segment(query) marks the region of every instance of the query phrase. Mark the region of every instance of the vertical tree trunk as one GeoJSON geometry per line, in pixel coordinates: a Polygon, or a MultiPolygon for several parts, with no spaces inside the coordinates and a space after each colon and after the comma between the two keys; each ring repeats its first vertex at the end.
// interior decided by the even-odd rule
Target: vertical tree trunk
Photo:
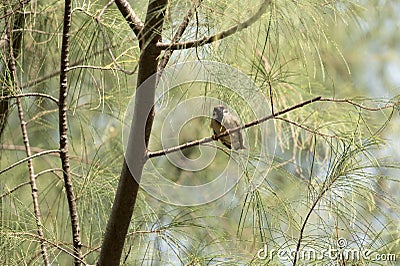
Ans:
{"type": "Polygon", "coordinates": [[[146,161],[146,149],[149,141],[154,115],[153,107],[156,87],[156,76],[158,65],[158,59],[162,50],[156,47],[157,42],[161,40],[161,36],[164,19],[165,10],[168,2],[167,0],[150,0],[143,29],[138,36],[141,52],[139,64],[138,77],[135,99],[135,104],[128,144],[117,190],[101,249],[98,265],[119,265],[122,251],[125,239],[132,216],[137,195],[141,176],[144,164],[146,161]]]}

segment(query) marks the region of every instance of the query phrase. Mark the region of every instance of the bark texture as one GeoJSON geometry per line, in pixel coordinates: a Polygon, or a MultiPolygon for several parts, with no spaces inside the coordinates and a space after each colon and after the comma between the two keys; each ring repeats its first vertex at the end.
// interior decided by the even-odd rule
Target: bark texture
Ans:
{"type": "Polygon", "coordinates": [[[97,265],[119,265],[123,247],[126,236],[132,216],[136,200],[143,168],[147,158],[146,151],[150,136],[154,115],[154,111],[153,107],[156,87],[156,75],[158,68],[159,57],[162,51],[155,45],[161,40],[161,36],[167,0],[152,0],[149,4],[144,25],[142,30],[138,34],[139,43],[141,51],[139,63],[137,87],[135,97],[135,106],[129,138],[127,150],[125,156],[117,190],[101,249],[100,255],[97,265]]]}

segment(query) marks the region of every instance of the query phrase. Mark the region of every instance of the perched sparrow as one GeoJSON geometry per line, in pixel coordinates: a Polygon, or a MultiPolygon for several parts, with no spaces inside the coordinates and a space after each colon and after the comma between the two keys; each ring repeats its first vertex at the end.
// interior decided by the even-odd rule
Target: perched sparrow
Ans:
{"type": "MultiPolygon", "coordinates": [[[[236,127],[240,126],[238,119],[234,115],[230,114],[228,110],[222,105],[217,105],[219,106],[214,107],[213,114],[210,126],[213,130],[216,135],[226,131],[226,129],[236,128],[236,127]]],[[[232,145],[235,150],[241,149],[245,149],[243,142],[241,131],[237,131],[225,136],[218,139],[231,150],[232,145]]]]}

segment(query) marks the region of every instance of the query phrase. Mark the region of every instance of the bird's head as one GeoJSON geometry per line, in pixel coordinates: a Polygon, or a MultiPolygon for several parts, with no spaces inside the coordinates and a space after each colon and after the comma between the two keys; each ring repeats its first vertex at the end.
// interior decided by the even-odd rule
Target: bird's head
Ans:
{"type": "Polygon", "coordinates": [[[213,114],[212,118],[220,123],[221,123],[222,119],[223,119],[223,115],[227,113],[228,111],[223,105],[219,105],[214,107],[213,114]]]}

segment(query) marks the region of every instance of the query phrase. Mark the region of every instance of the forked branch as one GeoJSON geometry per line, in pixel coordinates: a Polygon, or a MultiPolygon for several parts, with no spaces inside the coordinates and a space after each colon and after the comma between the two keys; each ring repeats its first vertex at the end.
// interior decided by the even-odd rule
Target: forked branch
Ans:
{"type": "Polygon", "coordinates": [[[226,30],[210,36],[205,36],[202,38],[195,40],[183,42],[174,42],[169,44],[167,43],[157,43],[157,47],[163,50],[167,50],[167,49],[171,50],[186,49],[202,46],[228,37],[250,26],[258,20],[265,12],[267,8],[271,2],[271,0],[265,0],[261,5],[257,12],[252,16],[246,20],[226,30]]]}
{"type": "MultiPolygon", "coordinates": [[[[190,8],[180,24],[176,32],[173,37],[172,42],[172,43],[176,43],[180,40],[189,24],[190,20],[193,15],[194,11],[199,7],[202,1],[203,0],[195,0],[192,8],[190,8]]],[[[162,59],[159,64],[158,69],[159,67],[158,76],[160,77],[168,62],[172,54],[173,50],[174,49],[167,49],[164,54],[162,59]]]]}

